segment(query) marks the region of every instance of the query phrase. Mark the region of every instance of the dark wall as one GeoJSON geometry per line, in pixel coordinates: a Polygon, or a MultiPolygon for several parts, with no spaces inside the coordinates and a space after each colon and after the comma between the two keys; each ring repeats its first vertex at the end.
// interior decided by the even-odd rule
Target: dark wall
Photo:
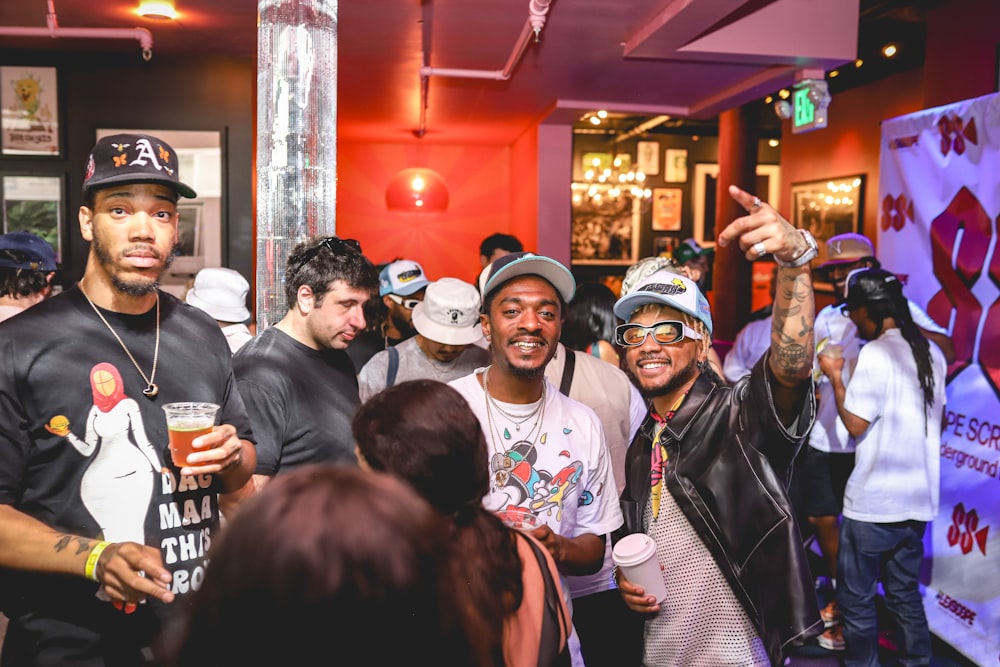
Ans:
{"type": "Polygon", "coordinates": [[[0,64],[57,67],[62,147],[61,157],[40,157],[0,156],[0,174],[63,175],[66,185],[62,284],[69,285],[82,276],[89,245],[81,239],[77,221],[85,163],[98,128],[127,128],[219,131],[223,138],[223,172],[225,176],[222,222],[222,263],[251,277],[254,257],[252,196],[255,180],[252,172],[254,144],[254,90],[256,82],[256,64],[254,59],[192,57],[188,59],[158,57],[155,51],[151,60],[144,63],[138,52],[57,54],[43,51],[0,51],[0,64]]]}

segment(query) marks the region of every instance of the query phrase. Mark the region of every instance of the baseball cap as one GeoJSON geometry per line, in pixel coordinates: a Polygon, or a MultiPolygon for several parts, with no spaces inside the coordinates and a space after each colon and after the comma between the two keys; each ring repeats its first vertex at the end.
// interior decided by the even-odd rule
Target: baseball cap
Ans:
{"type": "Polygon", "coordinates": [[[704,248],[697,243],[693,238],[688,238],[678,245],[672,252],[672,257],[678,264],[683,265],[687,262],[701,256],[711,254],[714,250],[711,248],[704,248]]]}
{"type": "Polygon", "coordinates": [[[569,269],[556,260],[529,252],[517,252],[501,256],[485,267],[479,277],[479,287],[483,300],[492,291],[511,279],[522,276],[535,275],[543,278],[553,285],[567,304],[572,300],[576,287],[576,281],[569,269]]]}
{"type": "Polygon", "coordinates": [[[382,269],[379,279],[379,295],[396,294],[402,296],[407,296],[415,293],[428,286],[429,282],[420,264],[411,260],[400,260],[389,263],[382,269]]]}
{"type": "Polygon", "coordinates": [[[826,242],[827,259],[819,265],[819,269],[838,264],[853,263],[867,257],[875,257],[874,249],[871,242],[866,236],[855,233],[844,233],[829,238],[826,242]]]}
{"type": "Polygon", "coordinates": [[[158,183],[170,187],[183,197],[197,198],[193,189],[179,180],[177,155],[172,147],[160,139],[150,135],[125,133],[102,137],[91,150],[87,162],[83,190],[85,195],[93,190],[103,188],[113,184],[142,183],[158,183]]]}
{"type": "Polygon", "coordinates": [[[659,256],[651,256],[639,260],[628,268],[621,284],[620,292],[620,296],[624,296],[633,291],[635,287],[647,277],[664,268],[677,266],[676,262],[671,258],[659,256]]]}
{"type": "Polygon", "coordinates": [[[9,257],[0,257],[0,267],[50,272],[58,270],[55,253],[51,245],[41,237],[26,231],[14,231],[0,235],[0,250],[7,250],[18,251],[24,255],[24,259],[19,261],[9,257]]]}
{"type": "Polygon", "coordinates": [[[251,316],[245,304],[249,288],[248,281],[238,272],[232,269],[221,267],[208,267],[200,270],[196,275],[193,287],[188,292],[185,298],[187,303],[200,309],[218,321],[229,322],[243,322],[251,316]]]}
{"type": "Polygon", "coordinates": [[[903,301],[902,285],[897,276],[883,269],[865,268],[859,268],[849,272],[845,282],[845,300],[848,307],[855,308],[868,302],[886,300],[903,301]]]}
{"type": "Polygon", "coordinates": [[[663,304],[688,314],[705,324],[710,335],[713,328],[710,308],[707,300],[693,281],[684,276],[669,270],[660,270],[643,279],[633,291],[620,298],[614,306],[614,312],[618,317],[627,322],[636,309],[647,304],[663,304]]]}
{"type": "Polygon", "coordinates": [[[424,299],[414,307],[412,315],[413,326],[420,335],[434,342],[449,345],[467,345],[481,340],[482,336],[479,313],[481,304],[478,290],[472,285],[457,278],[445,277],[428,284],[424,299]]]}

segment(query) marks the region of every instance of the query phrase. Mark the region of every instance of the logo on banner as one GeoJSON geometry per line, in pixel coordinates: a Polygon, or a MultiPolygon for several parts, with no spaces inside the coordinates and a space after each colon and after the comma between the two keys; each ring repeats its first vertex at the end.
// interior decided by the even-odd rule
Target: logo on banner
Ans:
{"type": "Polygon", "coordinates": [[[939,607],[953,617],[971,627],[975,624],[976,612],[970,609],[957,600],[939,591],[936,596],[936,600],[939,607]]]}
{"type": "Polygon", "coordinates": [[[954,507],[952,514],[952,525],[948,527],[947,536],[948,544],[952,547],[958,545],[963,555],[969,554],[977,545],[982,555],[986,556],[986,544],[989,530],[989,526],[978,529],[979,517],[978,513],[974,508],[967,513],[962,502],[954,507]]]}

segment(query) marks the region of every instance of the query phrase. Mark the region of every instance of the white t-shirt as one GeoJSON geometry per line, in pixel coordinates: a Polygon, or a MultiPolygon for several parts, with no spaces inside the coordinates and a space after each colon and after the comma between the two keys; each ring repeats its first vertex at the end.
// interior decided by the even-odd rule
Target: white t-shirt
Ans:
{"type": "MultiPolygon", "coordinates": [[[[395,348],[399,356],[395,384],[410,380],[423,379],[432,379],[445,383],[466,375],[489,361],[490,352],[471,344],[450,362],[444,362],[428,357],[420,347],[416,335],[397,344],[395,348]]],[[[359,393],[362,402],[366,401],[374,395],[386,388],[386,383],[390,351],[386,349],[378,352],[364,365],[358,375],[359,393]]]]}
{"type": "Polygon", "coordinates": [[[749,322],[738,332],[733,345],[726,355],[723,364],[723,373],[727,382],[734,383],[747,374],[768,348],[771,342],[771,332],[773,317],[769,316],[762,319],[749,322]]]}
{"type": "Polygon", "coordinates": [[[858,438],[855,466],[845,489],[843,515],[854,520],[876,523],[887,523],[909,520],[930,521],[937,515],[939,501],[941,421],[945,399],[946,363],[943,354],[936,345],[930,344],[934,383],[934,403],[926,408],[911,348],[897,327],[887,330],[877,339],[866,344],[861,350],[852,382],[847,388],[844,405],[847,410],[870,423],[869,428],[858,438]]]}
{"type": "MultiPolygon", "coordinates": [[[[606,535],[621,527],[623,521],[602,424],[592,409],[564,395],[546,378],[543,406],[536,417],[530,417],[517,428],[516,421],[507,418],[500,410],[519,418],[530,414],[538,404],[523,405],[495,402],[499,409],[488,407],[485,393],[477,378],[482,368],[473,373],[448,383],[465,397],[482,426],[490,452],[491,489],[484,499],[484,507],[496,511],[514,506],[530,512],[559,535],[571,538],[586,534],[606,535]]],[[[575,631],[570,642],[574,666],[581,667],[583,663],[575,631]]],[[[570,588],[563,575],[561,581],[567,605],[571,607],[570,588]]]]}
{"type": "MultiPolygon", "coordinates": [[[[849,453],[855,451],[856,444],[839,417],[832,385],[829,380],[819,369],[818,361],[814,361],[814,373],[818,394],[817,414],[808,442],[809,446],[821,451],[835,453],[849,453]]],[[[845,386],[849,386],[863,341],[859,338],[856,327],[849,317],[842,315],[839,304],[825,306],[817,315],[814,326],[817,354],[829,343],[839,344],[842,348],[842,356],[845,362],[842,376],[845,386]]],[[[908,301],[911,317],[918,327],[936,333],[947,334],[946,330],[938,325],[914,302],[908,301]]],[[[931,348],[938,348],[932,341],[931,348]]]]}

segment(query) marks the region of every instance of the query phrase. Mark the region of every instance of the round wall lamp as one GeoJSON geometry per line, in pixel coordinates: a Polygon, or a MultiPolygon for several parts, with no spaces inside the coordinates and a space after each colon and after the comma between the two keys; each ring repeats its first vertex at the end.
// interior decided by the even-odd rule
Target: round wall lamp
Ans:
{"type": "Polygon", "coordinates": [[[449,195],[447,187],[442,177],[436,171],[426,168],[408,168],[400,171],[391,179],[386,189],[385,199],[388,209],[392,211],[419,212],[439,212],[447,210],[449,195]]]}

